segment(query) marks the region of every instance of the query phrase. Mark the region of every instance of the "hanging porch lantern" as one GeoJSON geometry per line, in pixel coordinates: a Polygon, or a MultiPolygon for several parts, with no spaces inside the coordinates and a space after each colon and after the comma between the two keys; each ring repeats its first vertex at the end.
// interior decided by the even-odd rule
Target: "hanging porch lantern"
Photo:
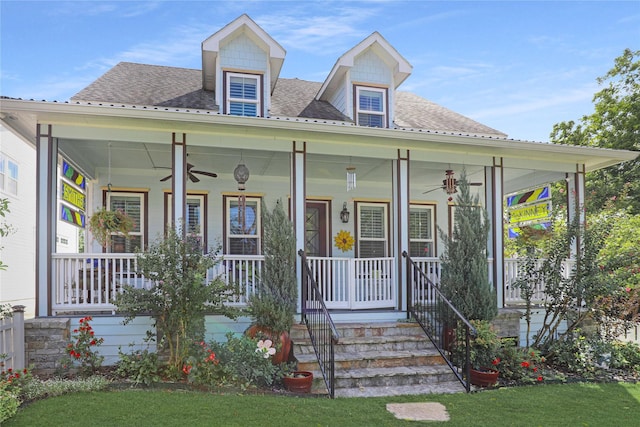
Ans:
{"type": "Polygon", "coordinates": [[[454,173],[453,170],[446,170],[446,177],[443,181],[443,189],[445,190],[446,194],[451,195],[457,193],[457,181],[454,177],[454,173]]]}
{"type": "Polygon", "coordinates": [[[350,191],[356,188],[356,169],[355,167],[350,165],[350,166],[346,168],[347,176],[347,191],[350,191]]]}
{"type": "Polygon", "coordinates": [[[249,180],[250,174],[249,170],[243,162],[241,161],[236,167],[233,172],[234,178],[238,184],[238,190],[243,191],[245,190],[245,183],[249,180]]]}

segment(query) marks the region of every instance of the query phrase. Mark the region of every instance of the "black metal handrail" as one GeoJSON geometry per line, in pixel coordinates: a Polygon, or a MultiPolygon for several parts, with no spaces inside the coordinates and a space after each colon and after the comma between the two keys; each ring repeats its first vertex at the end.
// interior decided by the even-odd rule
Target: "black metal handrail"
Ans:
{"type": "Polygon", "coordinates": [[[325,303],[316,281],[308,264],[305,252],[301,249],[298,253],[301,257],[303,273],[302,276],[302,290],[301,295],[302,299],[301,308],[302,322],[306,324],[310,337],[330,398],[335,398],[335,352],[334,345],[338,343],[339,339],[339,335],[325,303]]]}
{"type": "Polygon", "coordinates": [[[406,259],[407,265],[407,284],[408,316],[412,317],[417,321],[468,393],[470,390],[470,338],[477,334],[475,329],[470,323],[451,303],[442,293],[439,288],[411,258],[405,250],[402,254],[406,259]]]}

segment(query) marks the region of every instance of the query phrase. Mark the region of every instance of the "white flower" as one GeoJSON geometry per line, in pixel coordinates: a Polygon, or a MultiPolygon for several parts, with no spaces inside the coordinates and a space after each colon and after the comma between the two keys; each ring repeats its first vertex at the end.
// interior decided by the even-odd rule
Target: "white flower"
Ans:
{"type": "Polygon", "coordinates": [[[268,358],[276,353],[276,348],[272,347],[273,343],[271,340],[267,339],[268,340],[259,340],[257,344],[256,354],[257,353],[263,353],[263,358],[268,358]]]}

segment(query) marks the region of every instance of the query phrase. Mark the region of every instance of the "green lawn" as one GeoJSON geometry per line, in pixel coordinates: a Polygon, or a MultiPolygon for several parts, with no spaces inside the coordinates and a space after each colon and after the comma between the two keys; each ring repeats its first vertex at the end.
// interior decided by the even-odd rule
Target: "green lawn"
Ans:
{"type": "Polygon", "coordinates": [[[601,384],[579,384],[549,385],[498,389],[470,394],[409,396],[380,398],[329,399],[325,398],[302,398],[274,395],[215,394],[174,390],[135,390],[77,393],[35,402],[21,409],[17,416],[5,423],[5,427],[28,426],[266,426],[403,426],[421,424],[456,426],[638,426],[640,422],[640,384],[615,383],[601,384]],[[398,420],[384,408],[388,402],[443,402],[452,418],[447,423],[429,422],[414,422],[398,420]]]}

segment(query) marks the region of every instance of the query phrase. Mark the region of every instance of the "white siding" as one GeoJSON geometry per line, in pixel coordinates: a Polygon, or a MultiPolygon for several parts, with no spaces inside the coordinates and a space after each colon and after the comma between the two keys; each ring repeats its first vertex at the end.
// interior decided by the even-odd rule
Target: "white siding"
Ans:
{"type": "Polygon", "coordinates": [[[18,192],[17,196],[0,191],[0,198],[8,198],[10,213],[4,218],[0,218],[0,221],[5,221],[15,229],[15,233],[1,239],[0,246],[5,248],[0,252],[0,259],[8,266],[7,270],[0,271],[0,304],[25,305],[25,318],[32,318],[35,314],[35,219],[36,155],[35,148],[19,138],[6,128],[0,126],[0,151],[19,164],[18,180],[18,192]]]}
{"type": "Polygon", "coordinates": [[[240,35],[221,46],[220,51],[220,66],[223,68],[232,68],[236,70],[240,70],[266,72],[269,65],[267,53],[264,51],[249,38],[245,35],[240,35]]]}
{"type": "Polygon", "coordinates": [[[377,55],[370,49],[364,52],[355,59],[353,68],[351,70],[351,78],[353,82],[375,84],[380,85],[391,86],[392,82],[392,75],[390,67],[377,55]]]}

